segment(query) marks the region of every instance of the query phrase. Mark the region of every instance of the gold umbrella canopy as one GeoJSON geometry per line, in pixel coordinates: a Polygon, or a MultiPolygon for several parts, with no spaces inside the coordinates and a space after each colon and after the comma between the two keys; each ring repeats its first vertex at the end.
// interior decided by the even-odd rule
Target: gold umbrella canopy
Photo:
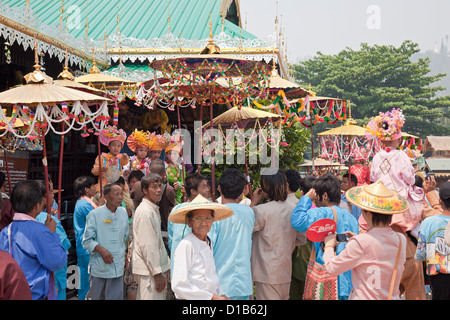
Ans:
{"type": "Polygon", "coordinates": [[[124,79],[113,76],[102,74],[96,65],[95,60],[93,63],[93,67],[90,69],[88,74],[80,76],[75,78],[75,82],[84,83],[90,83],[94,85],[104,85],[102,84],[112,85],[129,84],[133,84],[134,82],[124,79]]]}
{"type": "Polygon", "coordinates": [[[91,102],[110,101],[109,99],[88,93],[54,84],[38,83],[40,84],[28,84],[0,93],[0,105],[11,105],[20,104],[30,106],[35,106],[39,104],[46,105],[62,103],[69,103],[78,101],[91,102]]]}
{"type": "Polygon", "coordinates": [[[269,84],[268,89],[271,95],[276,95],[281,90],[283,90],[285,94],[288,99],[293,99],[305,97],[309,92],[309,91],[294,83],[281,77],[278,72],[275,66],[273,66],[271,74],[269,78],[269,84]]]}
{"type": "Polygon", "coordinates": [[[344,125],[336,128],[334,128],[317,134],[320,136],[331,135],[358,136],[364,136],[366,131],[367,130],[363,127],[357,126],[355,120],[351,118],[347,119],[344,125]]]}
{"type": "Polygon", "coordinates": [[[60,85],[40,83],[38,84],[28,84],[0,93],[0,105],[11,105],[20,104],[30,106],[35,106],[39,104],[46,105],[61,103],[69,103],[79,101],[90,102],[109,101],[109,99],[88,93],[73,89],[60,86],[60,85]]]}
{"type": "MultiPolygon", "coordinates": [[[[283,117],[280,115],[267,112],[247,107],[242,107],[240,108],[235,106],[213,119],[212,126],[214,127],[219,124],[223,125],[224,124],[232,124],[236,122],[241,122],[255,120],[257,119],[261,121],[271,119],[273,122],[283,117]]],[[[211,127],[210,122],[203,125],[203,128],[211,127]]]]}
{"type": "Polygon", "coordinates": [[[66,59],[66,64],[63,71],[58,76],[57,80],[54,80],[53,83],[61,86],[79,90],[90,93],[98,95],[103,95],[106,93],[102,91],[90,86],[88,86],[80,82],[76,82],[74,77],[70,72],[67,63],[67,57],[66,59]]]}
{"type": "Polygon", "coordinates": [[[26,84],[0,93],[0,105],[13,105],[18,104],[30,106],[36,106],[40,104],[45,105],[51,105],[61,103],[69,103],[78,101],[91,102],[111,101],[109,99],[105,98],[78,90],[64,87],[54,84],[52,79],[41,72],[39,64],[36,61],[35,70],[25,76],[26,84]]]}
{"type": "Polygon", "coordinates": [[[325,167],[340,168],[344,170],[349,168],[337,162],[333,162],[322,158],[315,158],[313,164],[313,161],[309,160],[299,166],[302,167],[312,167],[313,165],[316,167],[325,167]]]}
{"type": "Polygon", "coordinates": [[[164,74],[176,72],[185,75],[194,74],[202,77],[206,79],[213,79],[219,76],[226,77],[244,77],[253,73],[257,67],[264,69],[268,68],[267,64],[264,62],[241,58],[230,55],[218,54],[199,54],[201,55],[196,55],[159,60],[152,61],[149,66],[153,69],[160,71],[164,74]]]}

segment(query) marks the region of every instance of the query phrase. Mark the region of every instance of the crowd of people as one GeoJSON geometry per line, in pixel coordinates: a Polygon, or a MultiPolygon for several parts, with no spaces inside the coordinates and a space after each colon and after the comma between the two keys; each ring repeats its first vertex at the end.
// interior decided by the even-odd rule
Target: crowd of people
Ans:
{"type": "MultiPolygon", "coordinates": [[[[450,282],[448,257],[450,246],[450,181],[437,187],[433,177],[422,177],[416,173],[405,153],[398,149],[400,124],[395,129],[378,138],[384,142],[382,150],[374,157],[370,170],[370,183],[360,183],[357,176],[348,172],[340,177],[331,173],[301,177],[297,171],[272,168],[272,172],[262,175],[255,190],[251,190],[246,176],[239,169],[229,168],[220,174],[217,190],[212,190],[209,178],[193,170],[185,172],[178,162],[181,151],[179,140],[164,141],[163,137],[136,130],[128,137],[119,129],[106,129],[100,133],[101,143],[108,147],[109,153],[97,157],[92,169],[93,176],[81,176],[74,181],[74,190],[77,200],[73,215],[73,222],[79,279],[78,300],[252,300],[346,299],[385,300],[392,299],[425,300],[427,291],[431,292],[432,299],[450,299],[450,282]],[[306,236],[312,225],[324,219],[334,220],[336,228],[324,236],[323,241],[314,242],[306,236]],[[322,291],[318,292],[314,269],[326,274],[328,283],[322,291]],[[136,155],[131,157],[120,152],[125,143],[136,155]],[[169,156],[169,162],[160,159],[163,149],[169,156]],[[213,192],[220,196],[213,202],[213,192]]],[[[21,181],[15,185],[9,198],[5,193],[6,178],[0,172],[0,181],[3,185],[0,242],[0,299],[65,300],[68,250],[71,244],[52,208],[47,208],[47,192],[44,179],[21,181]]]]}

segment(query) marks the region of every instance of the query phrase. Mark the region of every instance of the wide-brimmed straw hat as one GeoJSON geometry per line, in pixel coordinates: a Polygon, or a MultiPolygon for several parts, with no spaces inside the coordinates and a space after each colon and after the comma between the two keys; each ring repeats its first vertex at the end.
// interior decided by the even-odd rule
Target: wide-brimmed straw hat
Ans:
{"type": "Polygon", "coordinates": [[[388,188],[380,181],[379,181],[369,185],[360,186],[349,189],[346,193],[346,197],[349,202],[358,207],[367,211],[377,213],[389,215],[398,214],[408,210],[409,206],[407,199],[399,195],[399,194],[388,188]]]}
{"type": "Polygon", "coordinates": [[[199,195],[190,202],[183,205],[179,207],[170,213],[168,220],[173,223],[186,224],[186,216],[188,212],[195,210],[205,209],[214,211],[214,221],[218,221],[223,220],[232,216],[234,211],[229,207],[225,205],[210,201],[199,194],[199,195]]]}

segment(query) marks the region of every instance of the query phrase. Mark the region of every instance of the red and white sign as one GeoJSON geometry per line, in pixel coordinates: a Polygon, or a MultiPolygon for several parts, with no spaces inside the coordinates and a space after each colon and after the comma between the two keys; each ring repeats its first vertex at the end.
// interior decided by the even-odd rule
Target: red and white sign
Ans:
{"type": "Polygon", "coordinates": [[[308,239],[313,242],[322,242],[328,234],[333,233],[335,233],[336,229],[336,223],[334,220],[330,219],[322,219],[313,223],[308,229],[306,233],[308,239]]]}

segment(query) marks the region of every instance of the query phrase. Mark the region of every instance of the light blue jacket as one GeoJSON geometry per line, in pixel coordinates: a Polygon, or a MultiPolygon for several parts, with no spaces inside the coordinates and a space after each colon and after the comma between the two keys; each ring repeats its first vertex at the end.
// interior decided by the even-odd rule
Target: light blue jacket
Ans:
{"type": "Polygon", "coordinates": [[[252,235],[255,222],[255,215],[253,209],[246,205],[231,203],[224,204],[232,209],[234,213],[231,217],[221,221],[214,222],[215,228],[215,236],[213,249],[216,271],[219,278],[222,291],[229,297],[244,296],[250,296],[253,292],[253,288],[251,268],[252,235]]]}
{"type": "MultiPolygon", "coordinates": [[[[55,220],[56,224],[56,234],[58,235],[62,245],[68,254],[68,250],[71,246],[71,244],[63,227],[60,220],[54,215],[51,215],[52,219],[55,220]]],[[[42,211],[35,219],[39,222],[45,224],[45,222],[47,218],[48,213],[46,211],[42,211]]]]}
{"type": "Polygon", "coordinates": [[[86,219],[88,214],[94,209],[92,205],[87,201],[83,199],[78,199],[75,206],[73,217],[73,223],[75,235],[76,245],[76,250],[77,256],[87,255],[90,253],[82,246],[82,242],[86,224],[86,219]]]}
{"type": "Polygon", "coordinates": [[[92,276],[100,278],[116,278],[124,275],[125,256],[126,252],[126,242],[129,232],[129,225],[127,211],[122,207],[117,207],[114,220],[111,211],[104,205],[91,211],[88,215],[86,221],[86,226],[82,242],[82,246],[89,251],[90,255],[89,272],[92,276]],[[114,260],[112,264],[106,264],[100,254],[93,251],[98,244],[108,250],[112,255],[114,260]]]}
{"type": "MultiPolygon", "coordinates": [[[[311,199],[307,196],[302,196],[294,210],[291,217],[291,224],[298,232],[305,232],[314,222],[325,218],[334,220],[334,215],[332,209],[325,207],[320,207],[311,209],[312,203],[311,199]]],[[[333,206],[337,214],[337,226],[336,233],[342,233],[345,231],[351,231],[358,235],[359,231],[359,226],[355,217],[346,210],[337,206],[333,206]]],[[[351,271],[348,271],[338,276],[338,295],[341,297],[348,297],[352,288],[351,277],[351,271]]],[[[320,264],[324,264],[323,255],[319,242],[313,242],[313,246],[315,246],[316,256],[316,262],[320,264]]],[[[344,250],[346,243],[339,243],[336,248],[336,253],[337,255],[344,250]]]]}

